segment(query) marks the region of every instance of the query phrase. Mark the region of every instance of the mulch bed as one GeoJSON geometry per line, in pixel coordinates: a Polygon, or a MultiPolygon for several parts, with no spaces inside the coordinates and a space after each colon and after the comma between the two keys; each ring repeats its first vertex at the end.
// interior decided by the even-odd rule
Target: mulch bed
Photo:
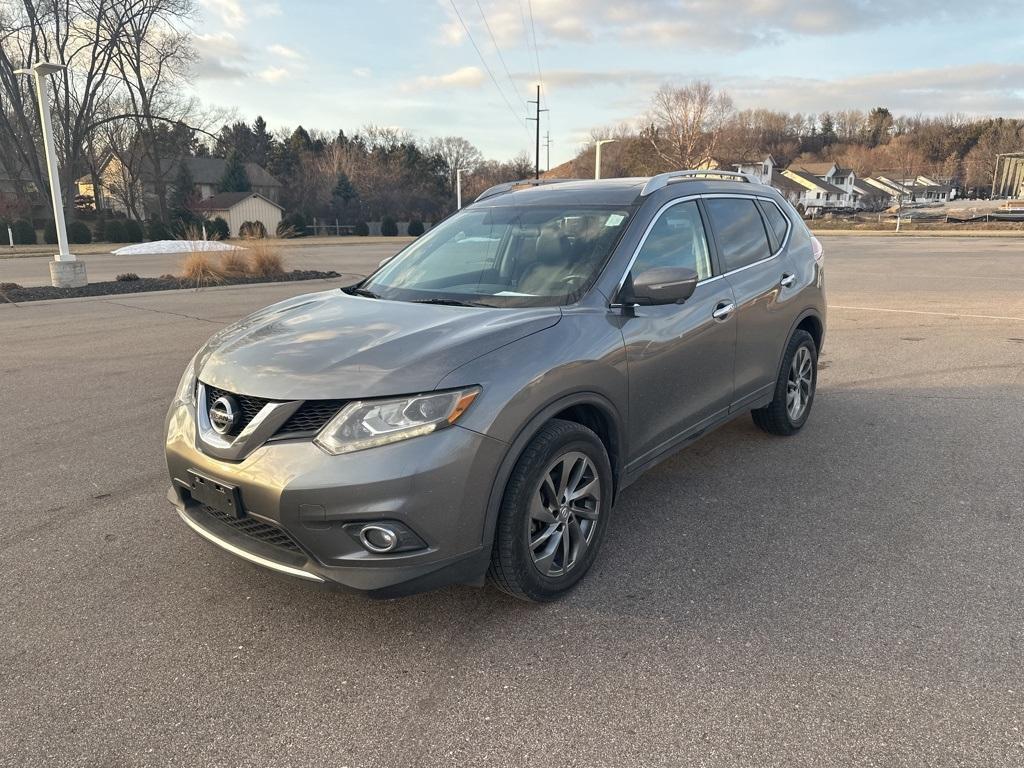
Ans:
{"type": "Polygon", "coordinates": [[[274,276],[246,277],[226,278],[220,281],[197,285],[195,281],[177,277],[141,278],[136,280],[95,282],[79,288],[58,288],[50,286],[28,287],[13,287],[0,283],[0,305],[6,300],[15,303],[44,300],[136,293],[140,292],[191,289],[206,287],[338,278],[343,276],[335,271],[295,270],[274,276]]]}

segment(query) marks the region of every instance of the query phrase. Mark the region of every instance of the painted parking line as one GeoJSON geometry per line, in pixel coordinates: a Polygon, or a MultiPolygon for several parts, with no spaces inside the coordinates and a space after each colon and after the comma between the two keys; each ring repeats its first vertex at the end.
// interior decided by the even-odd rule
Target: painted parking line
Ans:
{"type": "Polygon", "coordinates": [[[917,310],[868,307],[859,307],[829,304],[828,309],[859,311],[924,315],[948,317],[996,320],[1024,322],[1024,317],[1000,316],[987,315],[964,313],[955,313],[917,310]]]}

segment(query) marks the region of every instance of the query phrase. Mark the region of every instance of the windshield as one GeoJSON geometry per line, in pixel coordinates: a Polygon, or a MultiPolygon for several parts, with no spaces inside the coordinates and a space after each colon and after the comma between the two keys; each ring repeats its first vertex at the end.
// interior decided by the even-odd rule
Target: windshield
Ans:
{"type": "Polygon", "coordinates": [[[629,208],[552,206],[508,206],[485,208],[473,206],[445,220],[394,258],[358,287],[360,293],[385,299],[509,307],[559,305],[575,300],[595,279],[624,230],[631,212],[629,208]]]}

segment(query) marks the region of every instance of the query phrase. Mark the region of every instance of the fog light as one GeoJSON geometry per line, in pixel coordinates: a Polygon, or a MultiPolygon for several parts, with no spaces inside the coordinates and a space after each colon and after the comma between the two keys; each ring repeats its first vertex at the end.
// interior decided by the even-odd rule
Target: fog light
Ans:
{"type": "Polygon", "coordinates": [[[376,553],[387,553],[392,551],[398,546],[399,538],[395,531],[387,527],[380,525],[366,525],[361,528],[359,532],[359,538],[364,547],[370,551],[376,553]]]}

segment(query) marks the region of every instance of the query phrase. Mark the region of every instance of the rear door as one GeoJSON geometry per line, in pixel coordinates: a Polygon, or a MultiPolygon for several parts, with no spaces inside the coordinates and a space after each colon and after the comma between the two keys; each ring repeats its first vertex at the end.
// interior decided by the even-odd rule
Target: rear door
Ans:
{"type": "Polygon", "coordinates": [[[790,331],[793,315],[790,301],[798,291],[788,285],[792,280],[794,271],[787,261],[785,248],[791,224],[776,206],[775,210],[783,219],[766,221],[760,205],[775,206],[770,200],[759,200],[750,196],[708,196],[704,202],[717,244],[721,268],[735,295],[737,327],[734,409],[739,409],[771,392],[777,378],[779,362],[790,331]]]}
{"type": "Polygon", "coordinates": [[[729,283],[715,275],[710,244],[698,202],[691,200],[668,203],[651,224],[624,279],[628,280],[650,268],[674,266],[694,269],[701,279],[691,297],[681,304],[627,308],[622,328],[629,372],[629,423],[630,469],[638,468],[671,447],[684,435],[726,413],[733,396],[733,375],[736,323],[726,309],[734,303],[729,283]]]}

